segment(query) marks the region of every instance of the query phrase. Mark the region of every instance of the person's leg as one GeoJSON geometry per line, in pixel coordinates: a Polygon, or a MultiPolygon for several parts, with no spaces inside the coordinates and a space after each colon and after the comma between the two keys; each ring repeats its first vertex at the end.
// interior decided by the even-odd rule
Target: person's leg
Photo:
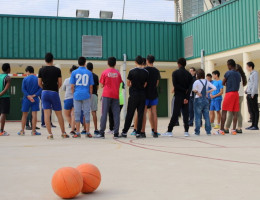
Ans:
{"type": "Polygon", "coordinates": [[[136,109],[134,116],[134,130],[137,130],[138,120],[138,114],[136,109]]]}
{"type": "Polygon", "coordinates": [[[36,132],[37,116],[37,111],[32,111],[31,115],[32,113],[32,132],[36,132]]]}
{"type": "Polygon", "coordinates": [[[21,122],[21,132],[25,133],[23,132],[25,132],[26,121],[28,116],[28,112],[23,112],[21,122]]]}
{"type": "Polygon", "coordinates": [[[181,108],[183,104],[184,98],[181,96],[175,96],[174,99],[173,113],[169,123],[167,132],[172,132],[173,128],[177,122],[178,120],[179,115],[181,110],[181,108]]]}
{"type": "Polygon", "coordinates": [[[214,124],[215,118],[215,111],[213,110],[211,111],[210,112],[210,120],[211,124],[214,124]]]}
{"type": "Polygon", "coordinates": [[[217,111],[217,122],[219,126],[221,122],[221,111],[219,111],[221,110],[217,111]]]}
{"type": "Polygon", "coordinates": [[[156,132],[157,134],[158,130],[158,122],[157,111],[157,107],[155,104],[153,107],[152,105],[149,113],[152,113],[148,115],[152,117],[149,117],[149,119],[151,118],[150,122],[151,124],[152,130],[153,128],[155,133],[156,132]]]}
{"type": "Polygon", "coordinates": [[[113,114],[112,107],[110,107],[109,110],[109,127],[110,131],[113,131],[114,129],[114,123],[113,114]]]}
{"type": "Polygon", "coordinates": [[[65,110],[64,108],[64,114],[67,121],[71,126],[71,110],[65,110]]]}
{"type": "Polygon", "coordinates": [[[242,96],[240,96],[239,99],[239,107],[240,109],[238,113],[238,121],[237,130],[241,130],[243,126],[243,121],[242,110],[241,112],[244,97],[242,96]]]}
{"type": "Polygon", "coordinates": [[[64,122],[64,119],[62,115],[62,111],[60,109],[59,111],[55,111],[56,117],[57,115],[58,122],[60,126],[61,132],[63,135],[66,131],[65,130],[64,122]]]}
{"type": "Polygon", "coordinates": [[[76,131],[78,135],[80,132],[81,115],[82,105],[81,101],[75,100],[74,98],[74,115],[75,117],[76,131]]]}
{"type": "Polygon", "coordinates": [[[145,106],[143,115],[143,119],[141,132],[144,133],[145,131],[146,122],[147,118],[146,119],[147,111],[147,106],[145,106]]]}
{"type": "Polygon", "coordinates": [[[190,97],[189,104],[189,126],[193,126],[194,118],[194,98],[190,97]]]}
{"type": "MultiPolygon", "coordinates": [[[[183,104],[183,102],[181,107],[182,109],[182,113],[183,117],[184,127],[185,133],[188,133],[189,129],[189,104],[183,104]]],[[[184,135],[187,136],[189,135],[184,135]]]]}
{"type": "Polygon", "coordinates": [[[103,97],[102,98],[102,107],[101,111],[102,110],[100,122],[100,135],[104,135],[106,127],[107,117],[107,115],[109,111],[111,104],[111,98],[103,97]]]}
{"type": "Polygon", "coordinates": [[[202,114],[202,106],[200,100],[197,98],[195,98],[194,103],[197,106],[194,106],[195,123],[195,134],[199,135],[200,133],[201,122],[202,114]]]}
{"type": "Polygon", "coordinates": [[[71,122],[70,123],[71,127],[71,131],[73,131],[74,133],[75,129],[75,120],[74,107],[71,109],[71,122]]]}
{"type": "Polygon", "coordinates": [[[92,111],[92,114],[94,126],[95,131],[97,131],[98,130],[97,125],[97,116],[96,111],[92,111]]]}
{"type": "MultiPolygon", "coordinates": [[[[45,126],[45,122],[44,111],[43,106],[41,106],[41,126],[45,126]]],[[[41,103],[41,105],[42,105],[42,104],[41,103]]]]}
{"type": "MultiPolygon", "coordinates": [[[[150,108],[151,109],[147,109],[149,121],[150,123],[151,129],[154,130],[154,123],[152,109],[150,108]]],[[[156,111],[156,117],[157,115],[157,109],[156,111]]]]}
{"type": "Polygon", "coordinates": [[[136,97],[134,96],[132,97],[131,95],[128,100],[127,112],[125,121],[123,130],[121,131],[125,134],[127,133],[131,125],[136,109],[136,97]]]}
{"type": "Polygon", "coordinates": [[[90,99],[91,103],[91,109],[93,120],[95,132],[98,132],[97,121],[97,113],[96,115],[98,108],[98,99],[97,95],[93,94],[91,96],[91,101],[90,99]]]}
{"type": "Polygon", "coordinates": [[[30,109],[27,116],[26,123],[27,128],[28,127],[32,126],[32,110],[30,109]]]}
{"type": "Polygon", "coordinates": [[[237,120],[238,112],[233,112],[233,130],[236,130],[237,122],[237,120]]]}
{"type": "Polygon", "coordinates": [[[250,111],[252,123],[251,127],[254,127],[255,125],[255,113],[253,109],[254,109],[253,104],[253,99],[252,99],[250,94],[248,94],[247,97],[248,104],[248,108],[250,111]]]}
{"type": "Polygon", "coordinates": [[[255,94],[253,99],[252,100],[252,105],[254,116],[254,120],[253,122],[255,127],[258,128],[259,117],[259,113],[258,100],[258,94],[255,94]]]}
{"type": "Polygon", "coordinates": [[[83,105],[82,106],[84,114],[86,126],[86,131],[88,135],[90,132],[90,118],[91,104],[91,100],[89,99],[87,99],[83,101],[83,105]]]}
{"type": "Polygon", "coordinates": [[[220,130],[222,130],[223,132],[225,124],[226,120],[227,111],[226,110],[222,110],[221,124],[221,126],[220,130]]]}
{"type": "Polygon", "coordinates": [[[228,112],[228,115],[227,120],[225,125],[225,129],[227,130],[230,129],[232,121],[233,121],[233,113],[232,112],[228,112]]]}
{"type": "Polygon", "coordinates": [[[113,112],[114,126],[114,135],[116,138],[119,134],[120,120],[120,110],[119,99],[111,99],[111,107],[113,112]]]}
{"type": "Polygon", "coordinates": [[[52,134],[51,127],[51,123],[50,119],[51,113],[51,109],[44,109],[44,123],[46,127],[49,134],[52,134]]]}
{"type": "MultiPolygon", "coordinates": [[[[137,133],[139,133],[139,134],[141,133],[143,120],[145,105],[145,95],[141,95],[137,98],[139,98],[138,101],[137,110],[138,118],[137,133]]],[[[138,138],[138,134],[137,135],[138,138]]]]}
{"type": "Polygon", "coordinates": [[[252,110],[250,103],[250,98],[248,98],[250,95],[246,95],[248,96],[245,98],[247,98],[247,102],[248,110],[250,117],[249,122],[252,122],[252,112],[251,108],[252,110]]]}
{"type": "Polygon", "coordinates": [[[204,102],[206,103],[202,106],[204,107],[202,111],[203,116],[205,120],[205,129],[207,134],[210,135],[211,133],[211,127],[209,115],[209,107],[207,102],[204,102]]]}

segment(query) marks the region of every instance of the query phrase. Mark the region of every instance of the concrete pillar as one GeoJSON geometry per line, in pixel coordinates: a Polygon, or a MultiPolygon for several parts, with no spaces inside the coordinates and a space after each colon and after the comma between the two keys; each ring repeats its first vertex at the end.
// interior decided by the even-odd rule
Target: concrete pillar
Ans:
{"type": "MultiPolygon", "coordinates": [[[[250,117],[249,115],[247,103],[246,96],[245,94],[243,104],[241,109],[242,111],[243,121],[246,122],[248,121],[250,117]]],[[[249,73],[247,71],[246,67],[248,62],[251,61],[251,57],[250,53],[246,52],[244,52],[243,55],[243,69],[246,74],[247,80],[249,77],[249,73]]],[[[246,87],[245,88],[246,90],[246,87]]]]}
{"type": "Polygon", "coordinates": [[[210,60],[209,59],[206,63],[205,70],[205,74],[212,73],[214,71],[215,65],[214,61],[210,60]]]}

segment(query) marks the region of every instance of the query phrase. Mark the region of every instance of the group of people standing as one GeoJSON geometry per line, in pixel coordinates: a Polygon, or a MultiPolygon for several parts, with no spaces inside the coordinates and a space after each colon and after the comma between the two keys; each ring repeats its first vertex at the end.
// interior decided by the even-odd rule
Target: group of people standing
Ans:
{"type": "MultiPolygon", "coordinates": [[[[64,106],[64,114],[71,128],[70,134],[74,138],[79,138],[82,134],[91,139],[90,126],[90,118],[92,113],[94,125],[94,138],[105,138],[106,120],[109,115],[109,132],[113,132],[115,138],[126,137],[134,118],[134,130],[132,134],[139,138],[145,138],[146,117],[148,109],[153,138],[158,138],[159,134],[157,128],[158,121],[157,116],[158,94],[157,89],[160,79],[160,71],[154,66],[155,56],[149,55],[145,58],[137,56],[135,60],[135,68],[131,69],[128,74],[126,84],[129,88],[129,95],[126,118],[121,134],[119,130],[120,124],[120,112],[124,104],[123,90],[125,86],[119,71],[115,69],[116,63],[116,57],[110,57],[107,62],[108,68],[102,72],[100,79],[93,71],[93,63],[86,63],[86,57],[79,57],[77,66],[71,66],[70,75],[62,84],[61,70],[53,65],[54,59],[52,53],[47,53],[45,57],[46,66],[41,68],[37,77],[32,66],[28,66],[25,70],[27,74],[22,83],[22,90],[24,95],[22,103],[22,127],[17,135],[25,136],[25,129],[28,112],[32,112],[32,135],[42,135],[36,130],[37,113],[40,109],[40,98],[44,116],[44,121],[49,134],[47,139],[53,139],[51,116],[51,111],[55,112],[60,126],[62,139],[71,137],[66,133],[59,91],[60,87],[65,91],[64,106]],[[100,125],[99,130],[97,125],[98,95],[99,86],[102,90],[102,103],[100,125]],[[80,131],[81,123],[84,128],[80,131]]],[[[216,70],[206,76],[204,70],[192,68],[187,72],[186,67],[186,60],[182,57],[178,62],[178,69],[172,73],[172,80],[174,96],[172,116],[166,133],[160,135],[165,136],[173,136],[173,128],[178,125],[180,113],[183,117],[184,127],[184,136],[189,137],[189,127],[193,126],[195,117],[195,135],[199,137],[203,117],[205,121],[205,128],[207,135],[211,135],[212,128],[217,129],[216,134],[228,134],[233,120],[232,134],[242,133],[242,126],[243,118],[241,112],[241,108],[245,92],[247,96],[248,107],[253,125],[245,129],[252,130],[259,130],[258,125],[259,116],[258,101],[258,74],[254,69],[254,62],[247,63],[247,69],[250,74],[248,81],[242,67],[231,59],[227,61],[228,71],[224,74],[224,79],[220,81],[220,72],[216,70]],[[222,103],[224,88],[226,86],[226,92],[222,103]],[[217,117],[215,125],[215,112],[217,117]]],[[[9,63],[5,63],[2,67],[3,72],[0,76],[0,102],[1,124],[0,137],[9,135],[4,129],[6,115],[10,109],[10,95],[8,91],[12,80],[8,75],[11,70],[9,63]]]]}

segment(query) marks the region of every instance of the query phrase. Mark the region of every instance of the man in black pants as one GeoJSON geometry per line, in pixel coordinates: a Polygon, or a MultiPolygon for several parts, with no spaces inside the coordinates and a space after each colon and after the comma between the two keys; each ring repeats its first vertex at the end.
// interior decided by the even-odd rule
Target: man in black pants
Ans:
{"type": "Polygon", "coordinates": [[[182,110],[184,125],[185,131],[184,136],[187,137],[189,136],[188,129],[189,131],[189,121],[188,123],[189,117],[189,100],[192,87],[192,77],[190,73],[185,69],[186,63],[186,59],[182,58],[181,57],[178,61],[178,67],[179,69],[173,72],[172,76],[172,80],[175,93],[174,110],[168,127],[168,131],[165,133],[161,135],[171,137],[173,136],[172,130],[178,120],[178,117],[181,110],[182,110]]]}
{"type": "Polygon", "coordinates": [[[121,136],[126,138],[127,137],[127,133],[131,125],[135,111],[137,108],[138,118],[138,123],[136,135],[136,138],[144,138],[146,137],[145,133],[141,134],[142,124],[145,105],[146,96],[145,95],[145,88],[147,84],[148,76],[148,71],[143,68],[142,69],[142,65],[143,61],[141,56],[137,56],[135,60],[135,63],[136,67],[129,72],[127,80],[127,84],[130,88],[129,89],[129,96],[130,94],[128,101],[127,113],[123,130],[121,136]]]}

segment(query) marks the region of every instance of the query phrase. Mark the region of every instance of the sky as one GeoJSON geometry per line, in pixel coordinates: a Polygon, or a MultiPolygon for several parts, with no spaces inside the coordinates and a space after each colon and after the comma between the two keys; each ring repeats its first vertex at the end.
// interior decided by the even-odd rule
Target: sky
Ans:
{"type": "MultiPolygon", "coordinates": [[[[173,1],[161,0],[125,0],[125,19],[138,20],[161,21],[165,21],[174,22],[174,5],[173,1]]],[[[76,13],[76,9],[89,10],[90,12],[90,18],[99,18],[99,14],[100,10],[107,11],[113,11],[113,19],[122,19],[123,8],[123,4],[124,0],[60,0],[59,12],[59,16],[66,17],[75,17],[76,13]]],[[[57,12],[57,0],[0,0],[0,14],[30,15],[56,16],[57,12]]]]}

